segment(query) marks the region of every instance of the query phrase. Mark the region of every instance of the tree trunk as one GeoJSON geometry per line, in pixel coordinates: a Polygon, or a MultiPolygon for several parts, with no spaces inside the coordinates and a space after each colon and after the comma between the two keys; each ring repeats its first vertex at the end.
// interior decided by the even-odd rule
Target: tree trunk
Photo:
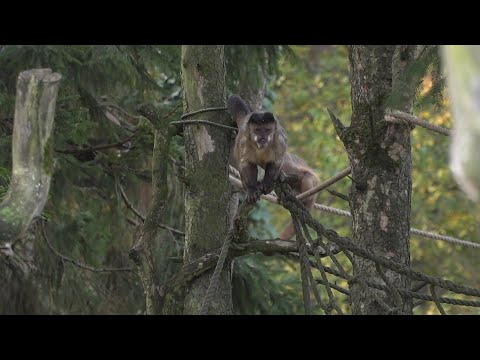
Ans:
{"type": "MultiPolygon", "coordinates": [[[[410,112],[414,95],[412,87],[403,82],[402,74],[406,66],[414,60],[414,49],[407,46],[371,46],[355,45],[350,48],[352,115],[351,126],[346,130],[342,139],[348,152],[352,173],[353,182],[350,194],[350,205],[353,217],[353,238],[355,243],[370,250],[376,254],[410,266],[409,245],[410,213],[412,184],[411,177],[411,157],[410,134],[411,128],[407,125],[392,124],[384,121],[386,102],[394,90],[400,94],[398,108],[403,111],[410,112]]],[[[411,314],[412,310],[411,300],[399,297],[394,291],[390,294],[363,286],[358,280],[351,287],[351,297],[354,314],[388,314],[390,307],[404,313],[411,314]]],[[[386,269],[377,269],[373,262],[355,256],[354,275],[380,283],[391,282],[395,287],[410,290],[410,279],[386,269]],[[381,276],[376,270],[382,270],[386,276],[381,276]]]]}
{"type": "Polygon", "coordinates": [[[38,297],[38,290],[32,278],[33,260],[33,249],[36,232],[31,226],[32,220],[40,216],[47,200],[53,167],[53,143],[52,138],[56,100],[61,75],[48,69],[34,69],[20,73],[18,78],[12,144],[12,176],[7,194],[0,206],[0,314],[33,314],[41,312],[41,306],[38,297]]]}
{"type": "Polygon", "coordinates": [[[169,124],[169,120],[161,118],[153,106],[144,106],[138,110],[143,115],[148,118],[155,128],[154,147],[152,161],[152,193],[153,197],[150,209],[140,230],[140,235],[137,241],[131,250],[129,256],[136,264],[144,290],[146,301],[146,313],[149,315],[158,314],[162,314],[163,308],[163,304],[160,300],[157,290],[159,285],[158,280],[157,267],[155,263],[155,257],[153,253],[153,243],[157,236],[159,228],[158,224],[162,222],[167,201],[168,191],[167,178],[169,155],[169,147],[171,139],[175,131],[169,124]]]}
{"type": "Polygon", "coordinates": [[[52,145],[51,137],[53,126],[57,92],[61,75],[48,69],[35,69],[20,73],[17,83],[17,88],[12,146],[12,176],[7,194],[0,207],[0,242],[2,246],[6,243],[11,242],[22,236],[28,228],[33,218],[39,217],[47,200],[53,166],[52,145]]]}
{"type": "MultiPolygon", "coordinates": [[[[184,264],[196,259],[213,250],[222,246],[228,231],[228,206],[231,195],[231,189],[228,179],[228,163],[231,144],[231,131],[210,125],[185,125],[184,132],[186,155],[185,218],[186,228],[184,264]]],[[[204,108],[225,106],[225,80],[224,47],[219,44],[209,46],[182,46],[182,76],[184,107],[184,112],[190,112],[204,108]]],[[[232,314],[232,304],[230,261],[227,261],[223,270],[215,298],[210,309],[212,314],[232,314]]],[[[198,314],[208,287],[213,271],[209,271],[193,281],[188,287],[185,299],[184,314],[198,314]]],[[[193,116],[192,119],[203,119],[224,124],[230,124],[224,111],[212,111],[193,116]]]]}

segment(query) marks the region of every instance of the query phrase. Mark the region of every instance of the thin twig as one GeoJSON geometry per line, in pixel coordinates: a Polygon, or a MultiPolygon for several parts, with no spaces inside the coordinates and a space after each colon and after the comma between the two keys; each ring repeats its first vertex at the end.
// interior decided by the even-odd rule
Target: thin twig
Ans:
{"type": "Polygon", "coordinates": [[[96,268],[79,262],[63,255],[52,246],[46,234],[44,223],[42,221],[41,230],[42,236],[51,252],[58,257],[64,261],[71,263],[76,266],[85,270],[93,272],[130,272],[138,276],[138,275],[133,269],[129,267],[119,268],[96,268]]]}
{"type": "Polygon", "coordinates": [[[342,179],[352,172],[350,167],[348,167],[329,179],[317,186],[303,193],[296,196],[298,200],[302,200],[326,188],[342,179]]]}
{"type": "Polygon", "coordinates": [[[118,182],[119,190],[120,188],[121,195],[126,205],[137,217],[141,219],[142,222],[146,221],[145,220],[145,216],[144,216],[132,205],[127,196],[120,182],[118,182]]]}
{"type": "Polygon", "coordinates": [[[330,193],[330,194],[339,198],[348,202],[349,201],[349,197],[348,196],[338,192],[334,190],[326,189],[326,191],[330,193]]]}
{"type": "MultiPolygon", "coordinates": [[[[142,215],[132,204],[129,200],[121,184],[119,182],[118,184],[120,189],[121,195],[128,209],[129,209],[138,217],[144,222],[146,217],[142,215]]],[[[185,236],[185,233],[181,231],[164,224],[161,223],[156,225],[160,227],[182,236],[185,236]]],[[[132,223],[129,219],[126,220],[132,223]]]]}
{"type": "Polygon", "coordinates": [[[115,143],[105,144],[106,145],[91,146],[83,148],[79,148],[63,149],[55,149],[56,152],[63,154],[78,154],[86,152],[91,152],[96,151],[103,150],[116,147],[121,146],[131,140],[137,134],[135,133],[129,137],[124,140],[115,143]]]}

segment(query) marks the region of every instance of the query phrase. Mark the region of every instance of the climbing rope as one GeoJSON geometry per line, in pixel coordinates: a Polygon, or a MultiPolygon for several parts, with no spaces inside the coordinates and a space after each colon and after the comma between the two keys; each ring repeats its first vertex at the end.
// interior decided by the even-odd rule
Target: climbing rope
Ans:
{"type": "Polygon", "coordinates": [[[221,111],[228,110],[227,107],[211,107],[207,108],[201,109],[195,111],[189,112],[182,115],[181,118],[182,120],[188,117],[198,114],[206,112],[215,111],[221,111]]]}
{"type": "MultiPolygon", "coordinates": [[[[464,240],[449,236],[443,235],[438,234],[417,229],[411,227],[410,232],[413,234],[428,238],[439,240],[447,242],[458,245],[474,248],[480,249],[480,243],[475,243],[470,241],[464,240]]],[[[321,211],[327,212],[338,215],[348,217],[352,216],[350,212],[320,204],[315,204],[314,207],[321,211]]]]}
{"type": "MultiPolygon", "coordinates": [[[[403,264],[390,260],[385,257],[377,255],[367,249],[357,246],[351,239],[339,236],[335,231],[325,228],[313,218],[309,212],[299,200],[292,194],[282,194],[282,205],[289,210],[291,214],[307,225],[316,231],[318,236],[322,236],[335,243],[341,247],[347,256],[349,250],[356,255],[372,261],[382,267],[411,278],[417,280],[423,281],[429,284],[454,292],[462,294],[480,297],[480,290],[468,286],[456,284],[451,281],[437,277],[427,275],[414,270],[403,264]]],[[[397,287],[394,292],[392,288],[393,284],[389,283],[383,290],[393,294],[398,298],[398,294],[402,294],[402,289],[397,287]]],[[[398,306],[393,308],[385,303],[384,306],[389,306],[384,309],[395,313],[402,313],[398,306]]],[[[433,294],[428,300],[440,303],[440,299],[433,294]]],[[[365,279],[354,278],[349,281],[355,280],[368,285],[365,279]]],[[[354,261],[354,257],[348,256],[351,262],[354,261]]],[[[328,249],[328,246],[324,248],[328,249]]]]}
{"type": "Polygon", "coordinates": [[[183,125],[194,124],[202,124],[215,126],[233,131],[237,131],[237,128],[221,124],[206,120],[198,119],[184,120],[187,118],[201,113],[215,111],[224,111],[229,110],[225,107],[210,107],[187,113],[186,113],[181,116],[181,120],[175,121],[170,122],[170,125],[180,125],[185,124],[183,125]]]}

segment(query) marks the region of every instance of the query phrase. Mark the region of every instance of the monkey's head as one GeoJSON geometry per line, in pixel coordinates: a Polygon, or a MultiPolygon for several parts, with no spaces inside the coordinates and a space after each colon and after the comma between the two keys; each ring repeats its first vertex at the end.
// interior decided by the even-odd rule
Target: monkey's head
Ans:
{"type": "Polygon", "coordinates": [[[277,121],[272,113],[268,112],[256,112],[251,114],[247,124],[249,131],[250,139],[253,140],[260,149],[269,147],[274,141],[275,137],[275,133],[277,126],[277,121]]]}

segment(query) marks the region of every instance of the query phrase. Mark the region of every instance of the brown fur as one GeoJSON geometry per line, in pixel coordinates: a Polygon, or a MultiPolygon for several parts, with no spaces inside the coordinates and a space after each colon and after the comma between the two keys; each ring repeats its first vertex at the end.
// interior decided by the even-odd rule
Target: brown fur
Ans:
{"type": "MultiPolygon", "coordinates": [[[[252,115],[261,120],[266,113],[258,112],[252,112],[240,97],[233,95],[228,99],[228,108],[239,129],[235,142],[233,153],[235,164],[241,175],[242,184],[247,193],[247,202],[256,202],[262,193],[268,193],[272,190],[273,182],[282,170],[288,175],[296,175],[299,180],[291,185],[295,195],[302,193],[318,185],[319,180],[314,171],[299,157],[287,152],[287,138],[285,132],[275,118],[273,138],[261,149],[254,138],[254,130],[258,128],[264,129],[272,125],[271,121],[265,124],[248,121],[252,115]],[[263,182],[257,183],[257,165],[265,169],[265,176],[263,182]]],[[[289,240],[295,233],[291,220],[289,225],[281,232],[280,239],[289,240]]],[[[313,208],[317,195],[315,194],[302,201],[309,210],[313,208]]]]}

